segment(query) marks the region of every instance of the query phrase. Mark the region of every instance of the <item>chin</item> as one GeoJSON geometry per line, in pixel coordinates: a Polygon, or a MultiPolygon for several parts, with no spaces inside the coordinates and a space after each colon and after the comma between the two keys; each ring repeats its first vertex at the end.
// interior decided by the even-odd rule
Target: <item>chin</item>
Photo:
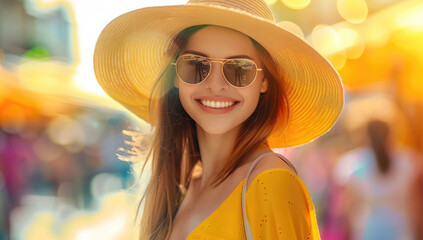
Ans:
{"type": "MultiPolygon", "coordinates": [[[[215,135],[223,135],[225,134],[234,132],[239,130],[241,126],[240,124],[231,126],[223,124],[214,123],[208,124],[198,124],[197,122],[198,127],[199,127],[205,132],[208,134],[215,135]]],[[[226,124],[228,123],[227,121],[226,124]]]]}

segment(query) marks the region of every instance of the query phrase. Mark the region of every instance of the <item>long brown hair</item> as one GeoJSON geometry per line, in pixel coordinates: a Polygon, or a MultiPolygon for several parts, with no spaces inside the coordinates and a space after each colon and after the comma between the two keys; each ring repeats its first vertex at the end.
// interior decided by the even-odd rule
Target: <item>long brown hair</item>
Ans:
{"type": "MultiPolygon", "coordinates": [[[[197,162],[201,160],[195,124],[194,120],[187,114],[180,102],[178,89],[174,87],[173,83],[175,76],[174,68],[170,63],[174,61],[180,50],[184,48],[190,36],[206,25],[189,27],[179,33],[175,38],[168,52],[169,59],[161,74],[157,80],[151,97],[150,108],[150,116],[153,116],[154,133],[147,159],[151,158],[151,179],[139,204],[139,210],[144,202],[144,204],[140,226],[140,239],[160,240],[169,238],[172,226],[173,219],[178,209],[179,204],[183,196],[182,190],[187,187],[191,177],[193,168],[197,162]]],[[[268,91],[260,95],[258,106],[253,113],[242,125],[235,146],[224,167],[211,184],[215,186],[222,182],[239,167],[246,156],[263,142],[267,143],[266,139],[274,128],[278,115],[284,116],[286,121],[288,117],[288,104],[282,79],[282,74],[269,53],[257,42],[251,39],[262,59],[264,76],[268,81],[268,91]]],[[[145,162],[141,172],[143,172],[147,162],[145,162]]]]}
{"type": "Polygon", "coordinates": [[[375,156],[377,165],[379,170],[383,175],[389,172],[392,163],[388,147],[389,127],[387,123],[383,121],[377,120],[373,120],[368,123],[367,127],[367,131],[370,141],[373,152],[375,156]]]}

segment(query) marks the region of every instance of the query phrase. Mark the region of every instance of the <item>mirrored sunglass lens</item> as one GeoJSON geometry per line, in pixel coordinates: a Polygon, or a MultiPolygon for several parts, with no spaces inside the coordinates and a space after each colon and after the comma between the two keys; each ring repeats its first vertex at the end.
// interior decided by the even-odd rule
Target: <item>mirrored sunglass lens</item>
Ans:
{"type": "Polygon", "coordinates": [[[193,56],[187,55],[189,56],[183,56],[179,58],[176,65],[177,67],[177,71],[180,78],[185,82],[190,84],[194,84],[202,82],[207,76],[210,70],[210,64],[208,60],[202,57],[197,56],[193,56]]]}
{"type": "Polygon", "coordinates": [[[238,87],[242,87],[247,86],[252,83],[256,75],[256,66],[254,62],[250,60],[246,59],[234,59],[227,61],[223,66],[223,71],[228,81],[233,85],[238,87]]]}

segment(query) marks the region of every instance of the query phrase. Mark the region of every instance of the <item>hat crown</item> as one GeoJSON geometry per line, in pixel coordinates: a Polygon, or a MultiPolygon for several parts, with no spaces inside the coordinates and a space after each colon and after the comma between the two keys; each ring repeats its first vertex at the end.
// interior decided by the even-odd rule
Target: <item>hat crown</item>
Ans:
{"type": "Polygon", "coordinates": [[[245,12],[250,14],[270,21],[275,23],[275,20],[272,12],[268,5],[264,1],[260,0],[189,0],[187,4],[197,4],[202,5],[215,6],[227,8],[231,8],[236,10],[245,12]]]}

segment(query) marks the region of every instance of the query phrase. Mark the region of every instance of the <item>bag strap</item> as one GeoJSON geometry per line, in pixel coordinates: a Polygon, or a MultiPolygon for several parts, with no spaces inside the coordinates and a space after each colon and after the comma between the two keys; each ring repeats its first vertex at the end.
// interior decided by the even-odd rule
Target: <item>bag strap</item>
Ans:
{"type": "Polygon", "coordinates": [[[275,155],[282,159],[285,163],[287,163],[292,170],[297,174],[297,172],[293,164],[287,159],[282,155],[277,153],[271,152],[262,155],[255,160],[251,165],[244,182],[242,192],[242,204],[243,216],[245,232],[247,239],[248,240],[253,240],[253,236],[250,224],[249,223],[247,216],[246,207],[246,201],[245,197],[246,197],[248,179],[251,173],[259,162],[266,157],[273,155],[275,155]]]}

